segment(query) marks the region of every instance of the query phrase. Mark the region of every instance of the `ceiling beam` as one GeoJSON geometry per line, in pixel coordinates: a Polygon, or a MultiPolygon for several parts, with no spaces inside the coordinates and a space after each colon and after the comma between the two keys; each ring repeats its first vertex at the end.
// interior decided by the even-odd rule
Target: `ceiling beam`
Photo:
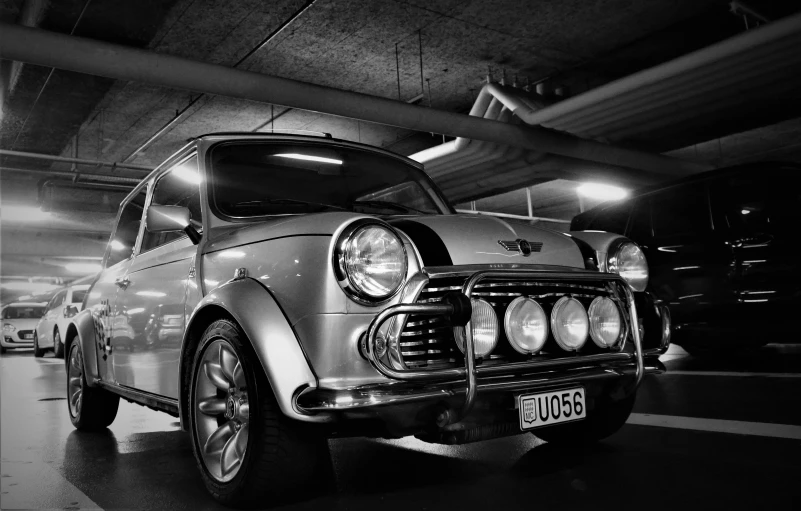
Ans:
{"type": "Polygon", "coordinates": [[[424,132],[429,132],[492,142],[614,166],[630,176],[632,169],[656,174],[654,178],[680,175],[705,170],[708,166],[654,154],[621,148],[562,134],[542,128],[517,125],[413,105],[389,99],[307,83],[129,47],[4,23],[0,23],[0,46],[3,58],[121,80],[128,80],[177,89],[187,90],[279,105],[424,132]]]}

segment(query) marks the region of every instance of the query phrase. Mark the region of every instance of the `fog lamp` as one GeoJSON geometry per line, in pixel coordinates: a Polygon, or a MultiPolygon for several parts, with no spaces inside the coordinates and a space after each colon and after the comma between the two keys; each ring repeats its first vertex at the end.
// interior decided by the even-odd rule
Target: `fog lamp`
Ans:
{"type": "Polygon", "coordinates": [[[548,318],[542,307],[533,299],[521,296],[512,301],[505,312],[504,327],[506,335],[512,347],[521,354],[534,354],[541,350],[548,337],[548,318]]]}
{"type": "Polygon", "coordinates": [[[497,318],[495,311],[489,303],[480,299],[471,299],[472,311],[471,319],[468,323],[466,327],[454,327],[454,334],[457,345],[463,354],[465,351],[465,339],[466,331],[470,333],[473,344],[475,357],[482,358],[491,353],[497,344],[499,334],[499,330],[497,318]]]}
{"type": "Polygon", "coordinates": [[[603,348],[608,348],[616,345],[619,340],[622,329],[621,315],[613,300],[607,297],[596,297],[592,302],[588,310],[590,329],[590,335],[595,344],[603,348]]]}
{"type": "Polygon", "coordinates": [[[554,306],[551,315],[551,329],[558,345],[563,349],[569,351],[576,351],[584,345],[588,336],[589,324],[587,313],[582,304],[574,298],[565,296],[559,299],[554,306]]]}

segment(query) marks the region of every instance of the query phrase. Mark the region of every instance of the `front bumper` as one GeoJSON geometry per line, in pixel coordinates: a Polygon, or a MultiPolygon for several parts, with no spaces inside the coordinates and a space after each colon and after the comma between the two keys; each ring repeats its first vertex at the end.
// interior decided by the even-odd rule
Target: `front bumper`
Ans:
{"type": "MultiPolygon", "coordinates": [[[[548,360],[536,359],[499,365],[477,365],[473,352],[471,336],[466,336],[465,367],[430,370],[401,370],[391,367],[376,355],[376,345],[382,325],[392,317],[405,314],[426,315],[454,314],[454,305],[441,302],[427,304],[403,303],[389,307],[373,318],[366,334],[366,355],[375,369],[391,381],[365,385],[347,389],[307,388],[295,395],[295,406],[301,413],[354,412],[392,405],[430,401],[451,401],[458,396],[462,403],[449,411],[448,422],[454,423],[466,418],[480,393],[504,392],[513,393],[552,388],[584,382],[602,382],[615,379],[631,383],[626,388],[627,393],[634,392],[645,374],[664,372],[664,367],[657,358],[666,351],[669,339],[658,349],[643,351],[639,328],[630,328],[634,348],[632,353],[620,351],[576,357],[548,360]]],[[[493,269],[474,272],[465,281],[461,292],[469,299],[475,287],[481,280],[490,277],[551,280],[570,279],[584,279],[621,281],[618,275],[590,273],[585,274],[548,272],[529,270],[501,270],[493,269]]],[[[634,296],[627,284],[622,286],[632,326],[639,324],[634,296]]]]}
{"type": "Polygon", "coordinates": [[[15,332],[8,333],[4,332],[0,341],[0,345],[6,348],[29,347],[33,346],[33,339],[23,339],[19,337],[19,331],[13,331],[15,332]]]}

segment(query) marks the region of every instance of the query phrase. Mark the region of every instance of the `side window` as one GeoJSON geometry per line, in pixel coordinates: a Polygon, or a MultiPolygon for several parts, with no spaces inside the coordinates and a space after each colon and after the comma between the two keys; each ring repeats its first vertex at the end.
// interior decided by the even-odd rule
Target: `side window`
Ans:
{"type": "Polygon", "coordinates": [[[637,201],[632,214],[628,229],[628,237],[634,241],[642,245],[649,242],[652,236],[650,198],[646,197],[637,201]]]}
{"type": "Polygon", "coordinates": [[[776,180],[767,178],[763,172],[759,176],[741,175],[728,178],[714,188],[715,203],[723,205],[725,214],[729,224],[735,232],[745,234],[775,233],[784,230],[792,231],[797,228],[801,207],[801,193],[795,186],[782,186],[776,184],[784,182],[778,175],[776,180]]]}
{"type": "MultiPolygon", "coordinates": [[[[192,157],[178,164],[156,182],[152,198],[151,205],[179,206],[187,207],[190,212],[190,220],[195,228],[201,231],[201,220],[200,181],[198,170],[197,155],[192,157]]],[[[142,242],[141,253],[171,242],[187,236],[182,232],[153,233],[146,230],[142,242]]]]}
{"type": "Polygon", "coordinates": [[[108,258],[106,264],[107,268],[112,266],[123,260],[127,259],[132,255],[136,242],[144,211],[144,206],[147,193],[145,188],[124,206],[113,238],[110,243],[108,258]]]}
{"type": "Polygon", "coordinates": [[[627,202],[604,209],[590,224],[587,228],[593,230],[605,231],[622,235],[625,231],[626,227],[632,208],[632,202],[627,202]]]}
{"type": "Polygon", "coordinates": [[[706,185],[702,183],[668,189],[651,197],[651,208],[652,226],[654,237],[659,238],[705,233],[711,230],[707,190],[706,185]]]}

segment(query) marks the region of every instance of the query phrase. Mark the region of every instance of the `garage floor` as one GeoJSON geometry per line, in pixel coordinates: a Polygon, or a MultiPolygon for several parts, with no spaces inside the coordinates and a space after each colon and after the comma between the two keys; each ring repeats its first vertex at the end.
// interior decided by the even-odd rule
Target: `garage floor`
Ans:
{"type": "MultiPolygon", "coordinates": [[[[430,445],[414,440],[389,441],[358,439],[337,440],[330,442],[337,488],[319,496],[299,496],[300,501],[283,509],[488,509],[601,508],[641,506],[647,509],[706,508],[769,509],[801,509],[801,345],[769,345],[757,355],[723,361],[703,361],[674,346],[663,359],[671,373],[646,379],[629,424],[607,441],[586,452],[553,448],[528,434],[471,445],[452,447],[430,445]]],[[[0,507],[4,509],[27,508],[93,509],[218,509],[206,494],[196,469],[188,437],[178,430],[178,420],[123,401],[111,430],[98,434],[79,433],[71,427],[64,398],[65,376],[61,359],[34,359],[30,351],[9,352],[0,357],[0,452],[2,456],[0,507]]]]}

